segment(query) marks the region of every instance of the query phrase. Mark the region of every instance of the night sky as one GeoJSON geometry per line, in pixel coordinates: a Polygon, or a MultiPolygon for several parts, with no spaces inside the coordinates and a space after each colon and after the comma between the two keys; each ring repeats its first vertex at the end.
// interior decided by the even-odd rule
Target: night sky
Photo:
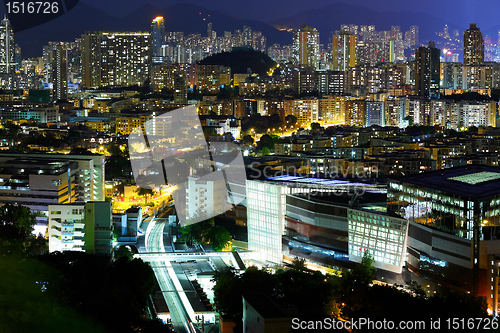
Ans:
{"type": "Polygon", "coordinates": [[[450,24],[462,26],[475,21],[480,26],[489,29],[500,25],[499,13],[500,9],[500,1],[496,0],[378,0],[338,0],[334,1],[322,0],[255,0],[249,1],[235,0],[198,0],[186,1],[164,0],[145,0],[141,1],[133,0],[80,0],[99,8],[109,13],[113,12],[119,16],[130,12],[144,4],[150,3],[160,8],[176,3],[182,2],[193,3],[205,7],[224,11],[229,14],[246,19],[257,19],[265,21],[270,21],[296,14],[304,10],[318,8],[338,2],[362,6],[378,11],[400,11],[423,12],[442,19],[444,24],[450,24]]]}

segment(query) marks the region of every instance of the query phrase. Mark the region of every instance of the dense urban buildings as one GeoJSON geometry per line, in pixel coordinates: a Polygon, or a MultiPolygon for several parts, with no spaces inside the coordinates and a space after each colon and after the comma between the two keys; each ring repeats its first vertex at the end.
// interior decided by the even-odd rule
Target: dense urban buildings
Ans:
{"type": "MultiPolygon", "coordinates": [[[[329,286],[342,285],[361,270],[369,272],[363,297],[380,287],[417,300],[458,295],[487,301],[481,315],[499,315],[500,211],[500,135],[499,110],[500,88],[500,46],[487,27],[442,25],[429,40],[428,31],[412,23],[391,26],[381,31],[373,24],[332,23],[330,31],[318,24],[234,25],[226,31],[217,15],[196,10],[198,31],[176,31],[170,14],[159,9],[152,17],[137,16],[147,31],[88,31],[73,41],[44,41],[41,57],[23,59],[14,38],[15,29],[5,17],[0,29],[0,218],[22,206],[30,211],[34,231],[45,250],[23,244],[21,248],[54,256],[95,255],[111,267],[148,261],[152,276],[148,309],[141,314],[189,331],[208,331],[217,321],[221,332],[290,331],[291,314],[305,310],[298,305],[284,307],[273,295],[261,292],[238,295],[223,282],[268,274],[308,276],[302,287],[327,286],[308,282],[318,277],[329,286]],[[233,176],[235,156],[241,163],[242,181],[237,182],[233,176]],[[224,308],[221,293],[228,291],[233,302],[224,308]],[[190,109],[193,117],[182,119],[190,109]],[[237,311],[233,320],[226,314],[237,311]]],[[[328,300],[325,316],[332,319],[340,312],[348,320],[349,294],[358,290],[348,285],[350,292],[328,300]]],[[[295,297],[278,288],[281,298],[292,304],[295,297]]],[[[317,289],[301,307],[313,305],[317,289]]],[[[0,219],[0,229],[17,225],[0,219]]],[[[245,279],[237,288],[255,287],[245,279]]]]}

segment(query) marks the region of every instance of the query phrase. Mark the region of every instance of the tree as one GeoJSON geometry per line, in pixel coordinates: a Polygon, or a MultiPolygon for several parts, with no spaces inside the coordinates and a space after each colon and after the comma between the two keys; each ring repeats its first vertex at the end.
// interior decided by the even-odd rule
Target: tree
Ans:
{"type": "Polygon", "coordinates": [[[424,297],[426,296],[424,288],[414,280],[410,280],[407,284],[408,285],[408,289],[412,291],[416,296],[417,297],[424,297]]]}
{"type": "Polygon", "coordinates": [[[260,149],[263,149],[265,147],[272,149],[274,148],[274,143],[272,137],[268,134],[264,134],[260,139],[258,145],[260,149]]]}
{"type": "Polygon", "coordinates": [[[296,117],[293,115],[289,115],[285,117],[286,124],[289,126],[294,126],[297,122],[297,117],[296,117]]]}
{"type": "Polygon", "coordinates": [[[216,309],[222,316],[229,317],[242,317],[242,298],[243,290],[247,288],[243,287],[243,282],[240,276],[235,273],[233,269],[226,269],[219,271],[215,271],[214,276],[212,280],[215,284],[213,288],[214,296],[214,304],[216,309]]]}
{"type": "Polygon", "coordinates": [[[313,122],[311,125],[311,130],[317,132],[319,132],[322,128],[320,124],[316,122],[313,122]]]}
{"type": "Polygon", "coordinates": [[[10,225],[16,228],[19,234],[21,234],[25,236],[29,235],[33,232],[36,221],[36,216],[32,214],[30,209],[24,206],[11,204],[6,204],[0,208],[0,226],[10,225]]]}
{"type": "Polygon", "coordinates": [[[265,156],[270,155],[270,151],[268,147],[267,146],[263,148],[262,151],[262,155],[265,156]]]}
{"type": "Polygon", "coordinates": [[[242,139],[243,143],[247,145],[251,145],[255,142],[254,141],[253,137],[249,135],[245,135],[242,139]]]}
{"type": "MultiPolygon", "coordinates": [[[[214,224],[214,218],[209,218],[211,219],[204,220],[200,222],[189,224],[185,226],[179,228],[180,240],[183,241],[190,242],[191,245],[194,242],[199,243],[208,242],[205,237],[206,233],[214,224]]],[[[196,215],[194,219],[197,219],[196,215]]]]}
{"type": "Polygon", "coordinates": [[[375,269],[373,265],[374,261],[368,250],[365,250],[361,263],[354,268],[343,275],[341,279],[341,294],[339,295],[346,305],[347,313],[351,315],[363,307],[365,294],[368,291],[373,279],[373,274],[375,269]]]}
{"type": "Polygon", "coordinates": [[[145,200],[145,205],[147,205],[147,199],[153,195],[153,189],[149,188],[145,188],[139,187],[137,191],[136,192],[139,196],[143,196],[145,200]]]}
{"type": "Polygon", "coordinates": [[[130,248],[127,246],[121,246],[117,249],[115,249],[114,254],[115,260],[117,260],[123,257],[127,259],[126,260],[130,261],[133,260],[133,255],[134,255],[130,248]]]}
{"type": "Polygon", "coordinates": [[[106,148],[108,153],[112,156],[122,156],[122,153],[119,146],[116,144],[108,144],[106,148]]]}
{"type": "Polygon", "coordinates": [[[216,226],[216,227],[209,228],[206,234],[206,238],[208,239],[209,243],[210,246],[216,251],[221,251],[231,242],[232,238],[230,234],[224,227],[220,226],[216,226]]]}
{"type": "Polygon", "coordinates": [[[70,152],[70,155],[93,155],[93,153],[86,149],[84,148],[79,147],[75,148],[72,148],[70,152]]]}
{"type": "Polygon", "coordinates": [[[291,270],[292,269],[300,271],[306,271],[307,269],[306,265],[305,264],[305,259],[303,258],[295,257],[292,262],[291,266],[291,270]]]}

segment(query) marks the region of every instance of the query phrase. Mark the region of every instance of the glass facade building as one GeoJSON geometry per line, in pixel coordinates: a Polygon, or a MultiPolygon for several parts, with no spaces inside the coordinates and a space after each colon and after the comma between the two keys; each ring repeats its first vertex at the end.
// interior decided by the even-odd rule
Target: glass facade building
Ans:
{"type": "Polygon", "coordinates": [[[388,182],[388,210],[407,219],[469,240],[473,240],[475,224],[478,228],[478,236],[480,240],[496,239],[500,234],[500,228],[497,232],[495,227],[500,225],[500,168],[478,165],[471,165],[412,176],[400,179],[393,179],[388,182]]]}
{"type": "Polygon", "coordinates": [[[408,220],[390,216],[376,211],[348,209],[349,261],[360,262],[366,250],[372,255],[375,261],[375,267],[390,271],[397,273],[401,273],[405,257],[408,232],[408,220]]]}

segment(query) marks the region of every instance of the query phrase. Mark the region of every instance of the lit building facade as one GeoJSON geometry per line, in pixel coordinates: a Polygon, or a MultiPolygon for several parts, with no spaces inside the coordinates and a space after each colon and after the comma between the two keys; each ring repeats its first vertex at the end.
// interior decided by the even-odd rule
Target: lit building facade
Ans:
{"type": "Polygon", "coordinates": [[[199,93],[217,94],[220,90],[219,71],[219,67],[216,65],[198,65],[196,68],[196,87],[199,93]]]}
{"type": "Polygon", "coordinates": [[[357,43],[356,52],[356,65],[362,65],[367,64],[372,66],[379,63],[390,62],[390,63],[394,62],[394,41],[363,41],[357,43]]]}
{"type": "Polygon", "coordinates": [[[333,35],[332,46],[332,70],[337,71],[347,71],[350,67],[354,67],[356,64],[356,50],[357,36],[349,33],[342,33],[339,35],[333,35]]]}
{"type": "MultiPolygon", "coordinates": [[[[33,202],[37,202],[36,206],[47,206],[48,204],[67,203],[78,201],[103,201],[105,197],[104,190],[105,162],[104,156],[100,155],[40,154],[33,154],[11,153],[0,153],[0,164],[7,166],[11,164],[17,166],[19,170],[15,173],[20,175],[23,173],[27,175],[32,174],[29,178],[29,182],[25,181],[19,182],[19,186],[24,187],[28,186],[29,190],[24,190],[24,192],[6,192],[13,195],[4,194],[4,198],[11,196],[11,199],[5,198],[4,203],[15,201],[16,193],[24,194],[26,203],[32,198],[33,202]],[[42,176],[46,178],[40,178],[40,182],[47,181],[42,179],[48,179],[46,175],[57,174],[64,171],[70,175],[61,176],[60,182],[55,177],[53,180],[58,187],[53,188],[58,191],[56,197],[60,198],[55,202],[49,201],[44,205],[44,198],[49,198],[49,192],[39,197],[28,192],[46,185],[28,185],[31,181],[38,182],[35,177],[42,176]],[[63,191],[68,185],[71,190],[71,195],[69,199],[67,189],[63,191]],[[60,166],[66,163],[72,163],[69,168],[60,166]],[[39,160],[38,164],[29,162],[29,160],[39,160]]],[[[35,210],[46,210],[46,207],[40,207],[35,210]]],[[[56,185],[47,185],[49,189],[56,185]]]]}
{"type": "MultiPolygon", "coordinates": [[[[347,231],[348,227],[345,207],[343,213],[327,205],[321,209],[317,206],[309,207],[310,214],[304,213],[307,209],[293,202],[294,195],[302,193],[301,201],[308,202],[325,197],[330,198],[337,198],[343,193],[352,193],[376,188],[368,184],[350,182],[345,180],[334,180],[327,178],[312,178],[296,176],[281,175],[264,180],[257,179],[251,180],[247,179],[246,185],[247,191],[247,198],[246,202],[247,210],[248,245],[250,250],[258,253],[259,260],[280,264],[283,258],[283,254],[288,254],[288,247],[283,247],[283,236],[287,236],[287,242],[297,235],[289,233],[293,226],[294,220],[309,221],[318,226],[324,226],[332,223],[336,225],[337,221],[328,221],[332,218],[343,222],[342,226],[338,226],[346,233],[332,235],[329,233],[322,235],[321,228],[315,228],[314,232],[318,239],[333,238],[334,245],[343,250],[337,254],[346,260],[348,256],[347,251],[347,231]],[[292,213],[303,214],[303,219],[292,213]],[[314,216],[321,215],[321,219],[314,216]],[[292,206],[296,207],[292,211],[292,206]]],[[[327,170],[333,174],[336,170],[327,170]]]]}
{"type": "Polygon", "coordinates": [[[49,252],[62,251],[82,251],[90,254],[111,256],[113,235],[112,212],[111,214],[112,207],[110,202],[89,202],[64,205],[49,205],[49,252]]]}
{"type": "Polygon", "coordinates": [[[422,47],[418,48],[415,54],[415,89],[417,95],[433,98],[438,98],[440,95],[440,49],[436,48],[434,43],[430,42],[428,47],[422,47]]]}
{"type": "Polygon", "coordinates": [[[82,86],[85,88],[92,88],[114,86],[128,86],[137,85],[142,86],[146,80],[150,78],[150,71],[152,55],[151,48],[151,34],[143,32],[104,32],[90,31],[82,35],[82,86]]]}
{"type": "Polygon", "coordinates": [[[294,31],[293,36],[293,54],[294,64],[302,66],[308,66],[317,68],[319,63],[319,50],[320,44],[319,37],[319,33],[316,29],[311,27],[307,25],[303,25],[300,29],[294,31]]]}
{"type": "Polygon", "coordinates": [[[401,273],[405,258],[408,234],[408,220],[390,216],[379,211],[366,209],[347,209],[348,224],[349,260],[360,263],[366,250],[371,254],[375,261],[374,267],[397,273],[401,273]]]}
{"type": "Polygon", "coordinates": [[[49,204],[57,204],[70,203],[76,201],[78,197],[77,191],[78,167],[78,162],[56,160],[44,158],[40,156],[25,156],[19,157],[3,153],[0,157],[1,173],[0,204],[17,204],[25,206],[34,211],[47,212],[49,204]]]}
{"type": "Polygon", "coordinates": [[[497,239],[500,222],[500,168],[482,165],[468,165],[466,166],[440,170],[389,180],[387,193],[388,211],[409,220],[410,224],[408,251],[409,255],[408,262],[415,271],[432,275],[439,280],[439,274],[451,280],[456,288],[484,296],[492,309],[497,309],[497,303],[492,301],[497,298],[498,289],[491,278],[491,258],[500,254],[500,243],[497,239]],[[435,266],[434,271],[428,271],[428,262],[435,266]]]}
{"type": "Polygon", "coordinates": [[[319,99],[295,99],[293,100],[284,100],[283,106],[285,113],[285,117],[289,115],[294,115],[297,119],[297,123],[305,125],[310,124],[314,122],[318,122],[319,118],[319,99]]]}
{"type": "Polygon", "coordinates": [[[227,184],[224,178],[219,177],[215,173],[212,178],[211,175],[206,175],[202,177],[190,176],[188,179],[186,190],[186,211],[189,218],[193,218],[199,215],[215,216],[224,212],[232,207],[228,204],[227,199],[228,197],[227,184]]]}
{"type": "Polygon", "coordinates": [[[14,31],[8,19],[4,18],[1,22],[0,31],[0,74],[11,74],[15,72],[16,65],[15,56],[16,46],[14,38],[14,31]]]}
{"type": "Polygon", "coordinates": [[[162,47],[164,42],[165,34],[164,17],[159,16],[152,20],[151,27],[152,51],[153,62],[163,62],[163,56],[162,47]]]}
{"type": "Polygon", "coordinates": [[[471,23],[470,28],[464,31],[464,54],[463,63],[465,66],[482,65],[484,61],[484,42],[482,34],[480,30],[475,23],[471,23]]]}

